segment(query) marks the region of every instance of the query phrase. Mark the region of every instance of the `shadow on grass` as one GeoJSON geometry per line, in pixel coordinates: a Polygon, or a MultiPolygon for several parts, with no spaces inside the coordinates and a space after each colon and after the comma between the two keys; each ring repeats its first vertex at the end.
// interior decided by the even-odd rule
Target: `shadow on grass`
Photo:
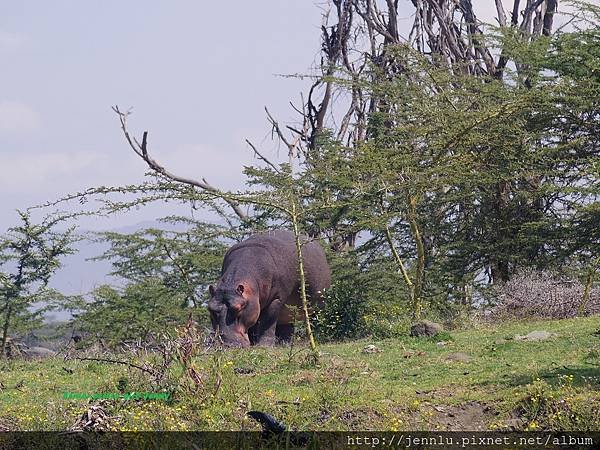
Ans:
{"type": "Polygon", "coordinates": [[[572,375],[573,377],[571,384],[574,387],[583,387],[594,390],[600,391],[600,366],[587,365],[585,366],[562,366],[549,370],[536,373],[535,376],[522,374],[514,377],[507,383],[511,386],[524,386],[532,383],[535,378],[539,378],[545,381],[554,388],[558,388],[562,386],[561,377],[572,375]]]}

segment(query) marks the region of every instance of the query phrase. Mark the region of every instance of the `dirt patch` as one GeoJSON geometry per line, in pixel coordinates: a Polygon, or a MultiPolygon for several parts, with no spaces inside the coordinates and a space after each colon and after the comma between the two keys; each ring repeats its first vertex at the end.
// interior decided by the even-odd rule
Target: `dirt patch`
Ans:
{"type": "Polygon", "coordinates": [[[432,429],[448,431],[483,431],[488,430],[488,425],[497,414],[488,406],[479,402],[471,402],[460,405],[431,406],[431,416],[429,420],[432,429]]]}
{"type": "Polygon", "coordinates": [[[296,386],[301,385],[313,385],[316,381],[316,377],[312,371],[304,371],[294,374],[290,379],[291,384],[296,386]]]}
{"type": "Polygon", "coordinates": [[[331,420],[331,416],[330,412],[324,409],[320,409],[318,414],[315,420],[319,425],[321,425],[331,420]]]}
{"type": "Polygon", "coordinates": [[[339,420],[345,424],[348,429],[368,429],[373,428],[373,424],[379,424],[383,416],[378,412],[374,410],[366,408],[359,408],[359,409],[343,411],[339,416],[339,420]]]}
{"type": "Polygon", "coordinates": [[[253,376],[255,375],[255,371],[253,368],[249,367],[236,367],[235,366],[234,371],[237,375],[242,375],[253,376]]]}
{"type": "Polygon", "coordinates": [[[447,399],[450,399],[455,397],[459,397],[465,394],[466,389],[463,386],[449,385],[444,387],[440,387],[432,390],[416,390],[415,392],[419,398],[420,401],[427,402],[431,400],[437,400],[443,402],[447,399]]]}

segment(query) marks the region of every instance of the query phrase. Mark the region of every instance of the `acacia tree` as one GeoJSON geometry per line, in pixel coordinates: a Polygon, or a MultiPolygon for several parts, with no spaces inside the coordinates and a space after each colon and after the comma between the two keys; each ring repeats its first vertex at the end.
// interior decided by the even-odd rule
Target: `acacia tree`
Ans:
{"type": "Polygon", "coordinates": [[[48,217],[38,224],[33,223],[28,213],[19,211],[21,224],[8,229],[7,233],[0,238],[0,324],[1,328],[0,357],[5,355],[9,334],[17,330],[24,331],[39,325],[43,318],[44,313],[65,303],[68,299],[56,291],[47,288],[50,278],[60,266],[60,258],[74,252],[71,246],[76,239],[73,228],[63,232],[56,231],[55,227],[64,218],[56,217],[48,217]]]}
{"type": "MultiPolygon", "coordinates": [[[[457,2],[449,0],[412,0],[415,21],[408,36],[403,36],[398,24],[400,17],[406,15],[406,3],[390,0],[330,0],[322,28],[322,45],[321,70],[309,92],[307,103],[301,110],[303,127],[299,130],[292,129],[304,144],[303,154],[317,151],[318,136],[330,126],[336,139],[352,148],[371,139],[373,115],[385,114],[396,106],[369,88],[369,84],[405,77],[411,63],[393,50],[399,45],[407,43],[434,64],[458,75],[489,76],[502,79],[511,58],[510,53],[477,18],[470,0],[457,2]],[[348,97],[350,101],[338,100],[348,97]]],[[[557,11],[558,0],[525,1],[514,0],[508,20],[502,2],[495,2],[501,35],[513,37],[517,34],[523,40],[529,42],[542,35],[551,35],[554,15],[557,11]]],[[[492,269],[496,278],[506,277],[505,262],[497,259],[492,269]]],[[[429,244],[424,250],[429,253],[436,253],[436,236],[421,236],[429,244]]],[[[352,248],[356,241],[356,232],[345,235],[340,245],[352,248]]],[[[495,202],[499,216],[504,205],[504,197],[495,202]]],[[[347,226],[341,217],[340,229],[331,233],[337,236],[347,226]]],[[[506,192],[508,186],[498,185],[499,192],[506,192]]],[[[527,66],[517,63],[518,68],[527,66]]]]}
{"type": "MultiPolygon", "coordinates": [[[[408,288],[414,317],[418,315],[418,307],[423,285],[428,284],[430,297],[438,290],[446,298],[469,302],[471,284],[486,271],[491,281],[498,282],[520,266],[546,267],[567,264],[579,255],[589,258],[597,246],[597,233],[591,231],[591,221],[598,204],[597,148],[598,112],[597,50],[598,36],[597,28],[525,41],[516,40],[502,48],[522,69],[515,71],[507,70],[502,80],[491,74],[473,76],[470,71],[454,72],[406,46],[388,47],[388,56],[404,63],[402,74],[393,77],[365,75],[353,81],[365,97],[378,99],[385,107],[368,115],[366,140],[345,145],[339,143],[335,152],[324,146],[314,147],[309,158],[310,170],[321,176],[319,183],[336,198],[356,198],[351,211],[344,205],[334,217],[347,228],[349,219],[353,230],[368,230],[373,237],[362,247],[371,253],[374,245],[391,253],[408,288]],[[364,213],[372,220],[357,220],[357,211],[364,213]],[[425,267],[430,275],[429,283],[424,278],[425,267]],[[498,191],[498,186],[505,186],[508,191],[498,191]]],[[[331,84],[347,90],[348,81],[334,78],[331,84]]]]}
{"type": "MultiPolygon", "coordinates": [[[[500,1],[496,1],[498,27],[488,26],[477,20],[471,1],[414,0],[415,20],[409,36],[402,36],[398,25],[400,16],[406,13],[399,1],[331,0],[323,28],[321,70],[310,92],[307,110],[302,112],[310,126],[308,135],[303,136],[305,154],[321,152],[316,137],[330,127],[333,135],[344,145],[343,155],[350,160],[363,143],[381,140],[382,134],[392,138],[400,123],[419,119],[419,113],[398,115],[406,112],[404,96],[372,87],[415,82],[415,72],[420,84],[427,82],[425,103],[441,112],[427,117],[454,136],[436,156],[444,161],[462,156],[456,154],[460,147],[476,152],[479,162],[475,170],[484,183],[466,183],[481,194],[446,203],[449,194],[457,196],[450,183],[440,189],[424,189],[418,209],[422,233],[414,234],[409,207],[415,198],[401,192],[393,197],[406,200],[401,226],[396,228],[395,239],[401,241],[411,236],[415,248],[423,247],[426,261],[439,260],[452,240],[456,245],[452,250],[455,279],[467,292],[478,272],[486,272],[492,282],[507,280],[520,264],[548,263],[552,259],[548,247],[548,238],[557,243],[567,230],[551,231],[564,216],[566,200],[571,203],[567,210],[594,203],[594,195],[573,196],[566,187],[588,184],[593,152],[576,151],[577,158],[572,158],[566,145],[570,133],[581,132],[580,149],[590,148],[590,136],[584,128],[595,129],[595,89],[593,79],[581,77],[575,80],[551,62],[553,51],[562,60],[567,56],[565,44],[578,42],[579,63],[593,70],[595,57],[588,42],[597,42],[598,7],[573,1],[587,23],[578,22],[592,32],[551,37],[559,1],[514,1],[508,15],[500,1]],[[396,51],[403,46],[410,46],[430,64],[427,70],[415,70],[413,54],[396,51]],[[587,103],[564,101],[573,97],[568,85],[574,80],[587,103]],[[560,75],[556,78],[539,76],[549,69],[560,75]],[[515,94],[521,95],[521,106],[512,101],[515,94]],[[439,227],[425,226],[432,219],[439,227]],[[562,118],[551,122],[550,113],[562,118]],[[534,170],[529,164],[541,159],[534,170]],[[520,251],[524,241],[528,252],[520,251]],[[521,90],[532,90],[530,96],[521,90]],[[465,251],[456,248],[463,243],[465,251]]],[[[416,161],[426,161],[433,152],[431,138],[426,145],[415,146],[416,161]]],[[[340,214],[338,231],[348,228],[348,215],[340,214]]],[[[422,124],[434,136],[445,130],[436,130],[420,117],[422,124]]],[[[420,102],[413,97],[412,110],[418,109],[420,102]]],[[[424,260],[415,255],[417,271],[424,260]]],[[[403,253],[412,260],[414,253],[403,253]]],[[[334,195],[347,195],[337,190],[334,195]]]]}
{"type": "Polygon", "coordinates": [[[151,279],[159,280],[161,284],[179,294],[182,299],[181,308],[200,306],[208,287],[219,275],[222,257],[226,249],[225,238],[233,233],[224,227],[196,221],[181,217],[160,218],[161,223],[186,228],[181,230],[167,230],[159,228],[150,228],[127,234],[112,232],[102,232],[97,234],[97,241],[109,243],[110,248],[93,260],[111,260],[113,270],[110,275],[117,277],[129,284],[139,284],[151,279]]]}
{"type": "Polygon", "coordinates": [[[275,135],[289,150],[290,162],[297,161],[297,170],[272,163],[250,144],[256,155],[267,165],[264,171],[247,170],[250,185],[263,189],[238,193],[223,192],[200,177],[191,180],[172,173],[150,155],[146,132],[138,142],[127,130],[127,115],[116,108],[125,137],[130,147],[149,168],[154,180],[140,186],[94,189],[70,197],[80,199],[94,194],[131,193],[139,197],[132,202],[105,201],[106,211],[116,211],[158,200],[197,202],[215,209],[234,225],[246,230],[291,220],[312,236],[326,236],[335,249],[353,249],[362,230],[371,235],[363,249],[384,254],[396,263],[409,290],[416,318],[424,296],[436,291],[450,299],[461,289],[465,303],[474,280],[486,273],[492,283],[507,279],[519,264],[552,263],[566,247],[558,245],[570,235],[571,250],[581,252],[574,238],[583,228],[569,229],[568,224],[593,224],[597,188],[593,180],[597,148],[593,138],[597,130],[597,72],[575,71],[576,61],[598,61],[593,51],[597,33],[597,8],[590,6],[592,31],[552,36],[557,0],[515,0],[509,17],[496,0],[499,27],[494,30],[478,21],[470,1],[414,0],[415,22],[409,36],[402,37],[398,24],[400,5],[396,0],[332,0],[322,30],[322,62],[307,98],[297,109],[300,115],[299,125],[283,126],[266,111],[275,135]],[[241,208],[241,203],[254,205],[250,212],[241,208]]]}
{"type": "Polygon", "coordinates": [[[111,275],[117,278],[118,287],[104,285],[91,292],[92,299],[79,305],[73,315],[72,327],[83,330],[93,330],[94,335],[108,343],[113,344],[128,340],[156,338],[158,334],[183,321],[191,314],[195,315],[199,323],[207,324],[207,314],[201,309],[208,286],[219,276],[223,254],[226,250],[225,237],[232,233],[221,227],[181,217],[161,218],[162,223],[184,229],[167,230],[159,228],[149,228],[128,234],[113,232],[98,232],[95,240],[109,244],[109,248],[101,255],[91,260],[109,260],[112,264],[111,275]]]}

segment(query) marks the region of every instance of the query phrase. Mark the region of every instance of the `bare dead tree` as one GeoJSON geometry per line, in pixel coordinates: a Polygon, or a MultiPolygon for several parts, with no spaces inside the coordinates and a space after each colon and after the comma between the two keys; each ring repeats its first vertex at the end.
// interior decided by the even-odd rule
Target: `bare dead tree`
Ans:
{"type": "MultiPolygon", "coordinates": [[[[337,128],[339,139],[350,144],[366,139],[365,128],[366,115],[382,105],[376,99],[370,98],[357,82],[360,75],[364,74],[370,64],[382,69],[390,78],[402,74],[402,62],[389,55],[389,47],[406,43],[438,63],[446,65],[449,70],[465,72],[476,75],[491,75],[501,78],[510,58],[500,49],[494,48],[495,43],[488,39],[484,31],[484,25],[477,17],[471,0],[411,0],[414,10],[414,21],[408,36],[402,36],[398,26],[400,15],[407,15],[406,11],[399,11],[399,0],[330,0],[323,16],[320,67],[320,74],[309,90],[307,111],[311,137],[309,148],[315,144],[315,138],[327,124],[326,118],[342,118],[337,128]],[[350,101],[333,103],[336,89],[346,89],[350,94],[350,101]],[[347,80],[344,88],[334,87],[331,80],[333,76],[347,80]]],[[[548,36],[552,33],[553,19],[558,7],[558,0],[514,0],[509,22],[501,0],[494,0],[499,28],[512,28],[519,31],[524,39],[534,39],[542,35],[548,36]]]]}

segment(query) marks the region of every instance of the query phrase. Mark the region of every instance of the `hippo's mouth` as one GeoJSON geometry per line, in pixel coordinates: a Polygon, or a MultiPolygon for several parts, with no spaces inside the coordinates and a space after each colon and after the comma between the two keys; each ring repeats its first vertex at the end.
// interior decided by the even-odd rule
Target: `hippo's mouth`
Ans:
{"type": "Polygon", "coordinates": [[[245,348],[250,347],[251,344],[248,335],[244,333],[222,333],[219,335],[223,344],[228,347],[235,348],[245,348]]]}

